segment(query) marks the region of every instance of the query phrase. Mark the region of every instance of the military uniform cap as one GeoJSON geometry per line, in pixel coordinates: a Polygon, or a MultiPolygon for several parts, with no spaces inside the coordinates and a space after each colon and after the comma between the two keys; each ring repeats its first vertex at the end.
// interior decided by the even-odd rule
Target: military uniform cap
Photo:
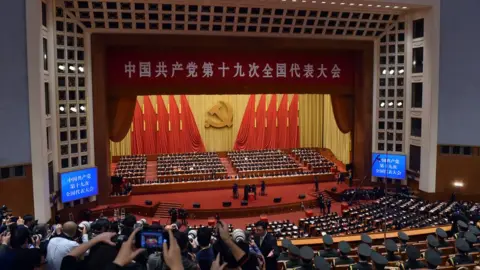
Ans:
{"type": "Polygon", "coordinates": [[[331,265],[322,257],[320,256],[318,256],[314,258],[315,269],[323,270],[327,270],[331,269],[331,265]]]}
{"type": "Polygon", "coordinates": [[[469,251],[470,249],[469,245],[468,244],[465,239],[461,238],[460,238],[456,240],[455,245],[458,250],[465,253],[469,251]]]}
{"type": "Polygon", "coordinates": [[[304,247],[300,248],[300,257],[305,260],[312,260],[314,256],[314,252],[312,248],[308,246],[302,246],[304,247]]]}
{"type": "Polygon", "coordinates": [[[475,235],[476,236],[478,236],[480,234],[480,230],[474,225],[470,225],[468,231],[475,235]]]}
{"type": "Polygon", "coordinates": [[[328,246],[332,245],[333,244],[333,240],[332,236],[331,236],[327,234],[323,236],[323,243],[328,246]]]}
{"type": "Polygon", "coordinates": [[[427,236],[427,241],[428,245],[432,246],[433,247],[437,247],[439,246],[439,242],[438,241],[435,237],[436,236],[430,235],[427,236]]]}
{"type": "Polygon", "coordinates": [[[398,250],[398,247],[396,243],[391,239],[387,239],[385,243],[385,246],[386,250],[390,252],[394,252],[398,250]]]}
{"type": "Polygon", "coordinates": [[[340,243],[339,241],[339,249],[341,253],[346,254],[350,253],[351,252],[351,248],[349,244],[346,242],[345,241],[341,241],[340,243]]]}
{"type": "Polygon", "coordinates": [[[443,239],[448,237],[447,233],[441,228],[437,228],[436,231],[437,236],[443,239]]]}
{"type": "Polygon", "coordinates": [[[464,236],[465,236],[465,239],[468,243],[473,244],[477,242],[477,238],[476,237],[473,233],[469,232],[466,232],[464,236]]]}
{"type": "Polygon", "coordinates": [[[360,256],[369,257],[370,257],[372,251],[370,247],[367,244],[363,243],[358,246],[358,252],[360,256]]]}
{"type": "Polygon", "coordinates": [[[288,249],[289,253],[290,253],[295,256],[300,256],[300,249],[296,246],[292,244],[291,243],[288,247],[288,249]]]}
{"type": "Polygon", "coordinates": [[[371,256],[371,258],[374,264],[377,265],[382,266],[386,266],[388,264],[388,260],[382,255],[379,253],[375,251],[372,251],[371,256]]]}
{"type": "Polygon", "coordinates": [[[429,264],[432,266],[436,266],[440,265],[442,261],[441,257],[438,252],[434,251],[436,250],[428,249],[425,254],[425,258],[428,264],[429,264]]]}
{"type": "Polygon", "coordinates": [[[368,244],[372,244],[372,240],[370,236],[368,234],[364,233],[361,236],[361,241],[364,243],[368,244]]]}
{"type": "Polygon", "coordinates": [[[409,246],[406,247],[406,253],[408,258],[412,260],[416,260],[420,258],[421,255],[419,249],[414,246],[409,245],[409,246]]]}
{"type": "Polygon", "coordinates": [[[464,221],[460,220],[457,222],[458,227],[462,230],[464,231],[468,230],[468,226],[464,221]]]}
{"type": "Polygon", "coordinates": [[[402,241],[407,241],[409,240],[409,236],[405,233],[401,231],[399,232],[398,233],[398,238],[402,241]]]}
{"type": "Polygon", "coordinates": [[[291,243],[292,245],[292,242],[288,239],[283,239],[282,242],[282,247],[284,248],[288,248],[291,243]]]}

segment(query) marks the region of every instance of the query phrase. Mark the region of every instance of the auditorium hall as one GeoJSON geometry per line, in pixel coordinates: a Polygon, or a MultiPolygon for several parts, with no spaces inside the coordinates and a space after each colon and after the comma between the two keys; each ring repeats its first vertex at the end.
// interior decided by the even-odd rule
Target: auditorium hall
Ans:
{"type": "Polygon", "coordinates": [[[0,10],[2,42],[0,53],[0,116],[3,126],[0,136],[0,269],[182,269],[421,269],[478,269],[480,261],[480,132],[477,123],[479,110],[478,71],[480,34],[475,23],[480,5],[479,0],[209,0],[7,0],[0,10]]]}

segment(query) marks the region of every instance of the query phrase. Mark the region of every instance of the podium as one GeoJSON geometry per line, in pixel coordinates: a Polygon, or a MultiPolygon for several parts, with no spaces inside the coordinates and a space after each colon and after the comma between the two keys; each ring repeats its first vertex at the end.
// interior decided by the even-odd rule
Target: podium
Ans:
{"type": "Polygon", "coordinates": [[[313,210],[309,209],[307,209],[306,211],[305,209],[305,214],[307,218],[314,216],[313,215],[313,210]]]}
{"type": "Polygon", "coordinates": [[[264,222],[267,222],[268,224],[268,216],[264,214],[260,215],[260,220],[264,222]]]}
{"type": "Polygon", "coordinates": [[[253,192],[249,192],[251,193],[248,193],[248,201],[252,201],[255,200],[255,196],[253,192]]]}

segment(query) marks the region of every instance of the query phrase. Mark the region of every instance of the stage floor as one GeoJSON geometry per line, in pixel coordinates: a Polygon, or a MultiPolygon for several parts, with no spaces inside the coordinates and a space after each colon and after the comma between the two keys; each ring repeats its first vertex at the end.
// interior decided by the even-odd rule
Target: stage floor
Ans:
{"type": "MultiPolygon", "coordinates": [[[[281,204],[285,204],[298,202],[315,199],[313,195],[314,191],[314,183],[302,184],[278,186],[267,186],[266,190],[267,196],[261,196],[257,195],[257,200],[250,200],[248,206],[240,206],[243,194],[243,189],[239,189],[240,199],[233,199],[232,193],[232,189],[227,189],[181,192],[156,194],[136,195],[130,196],[129,201],[123,204],[108,205],[111,207],[120,207],[123,205],[145,205],[145,200],[151,200],[154,206],[158,202],[171,203],[181,203],[186,210],[193,209],[193,203],[200,203],[203,210],[223,209],[223,201],[232,201],[232,206],[228,209],[237,208],[254,208],[275,205],[272,200],[276,197],[282,197],[281,204]],[[305,194],[306,198],[302,200],[298,198],[298,194],[305,194]]],[[[337,192],[341,192],[346,189],[348,189],[348,185],[343,183],[338,185],[336,182],[321,182],[319,185],[320,191],[329,190],[333,187],[337,187],[337,192]]],[[[259,194],[259,187],[257,189],[259,194]]]]}

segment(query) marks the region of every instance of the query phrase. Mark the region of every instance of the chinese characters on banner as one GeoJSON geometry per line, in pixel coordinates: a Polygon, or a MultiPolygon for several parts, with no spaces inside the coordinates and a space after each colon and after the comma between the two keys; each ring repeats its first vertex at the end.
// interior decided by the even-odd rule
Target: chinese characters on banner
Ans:
{"type": "Polygon", "coordinates": [[[214,77],[229,78],[240,78],[244,77],[253,78],[263,78],[276,79],[283,78],[326,79],[330,78],[335,79],[341,78],[341,68],[336,64],[330,67],[324,64],[320,64],[316,65],[309,63],[302,66],[297,63],[288,64],[284,63],[266,64],[262,66],[254,62],[242,65],[240,62],[236,62],[234,66],[229,66],[224,62],[217,64],[210,62],[205,62],[197,64],[196,62],[189,62],[185,64],[177,61],[171,64],[163,61],[157,63],[147,62],[137,62],[128,61],[124,66],[124,72],[129,79],[133,77],[144,78],[172,78],[176,77],[193,78],[210,78],[214,77]]]}
{"type": "Polygon", "coordinates": [[[97,180],[97,170],[98,169],[94,168],[87,169],[71,172],[61,174],[61,184],[62,188],[61,193],[61,200],[63,203],[83,198],[97,195],[98,191],[97,180]]]}
{"type": "Polygon", "coordinates": [[[385,178],[384,177],[396,179],[405,179],[406,165],[405,161],[406,159],[404,155],[384,154],[379,154],[373,153],[373,162],[374,162],[372,170],[372,176],[385,178]]]}
{"type": "Polygon", "coordinates": [[[204,86],[235,85],[246,85],[259,84],[270,85],[274,84],[289,85],[293,87],[300,87],[304,85],[316,86],[323,83],[349,87],[353,87],[354,77],[354,57],[348,53],[323,55],[302,53],[296,54],[291,52],[274,54],[258,53],[243,54],[233,52],[229,54],[195,53],[186,52],[170,53],[160,53],[156,51],[129,51],[116,48],[108,51],[106,62],[108,74],[108,85],[122,87],[150,87],[154,88],[158,86],[167,87],[172,85],[181,86],[192,85],[196,86],[200,84],[204,86]]]}

